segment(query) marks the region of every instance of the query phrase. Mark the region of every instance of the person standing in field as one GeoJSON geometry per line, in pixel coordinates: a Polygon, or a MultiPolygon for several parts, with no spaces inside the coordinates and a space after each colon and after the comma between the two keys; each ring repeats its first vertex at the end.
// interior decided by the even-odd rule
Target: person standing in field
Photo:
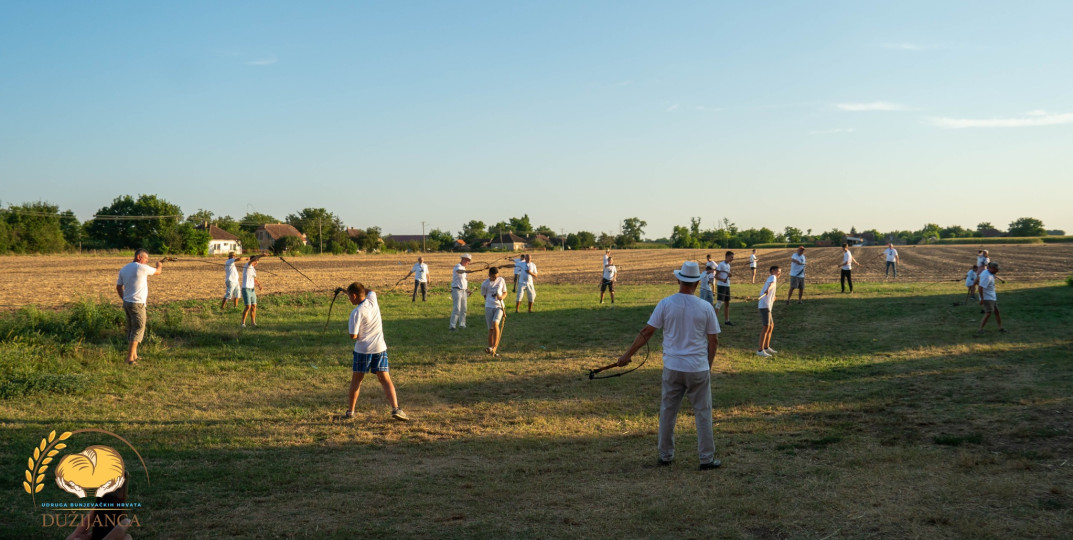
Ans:
{"type": "Polygon", "coordinates": [[[693,295],[702,276],[698,263],[694,261],[685,261],[680,269],[673,272],[679,287],[678,293],[664,298],[658,303],[647,322],[626,352],[619,358],[618,365],[625,366],[630,363],[633,355],[651,339],[657,329],[663,328],[663,363],[658,439],[658,465],[669,466],[675,458],[674,428],[683,397],[687,396],[694,409],[700,469],[707,470],[718,468],[722,463],[715,459],[710,373],[717,350],[720,331],[716,313],[712,305],[693,295]]]}
{"type": "Polygon", "coordinates": [[[770,342],[774,327],[772,315],[772,309],[776,299],[777,278],[782,274],[779,266],[772,266],[769,270],[769,275],[761,291],[758,306],[762,328],[759,340],[757,355],[763,357],[771,357],[777,352],[770,347],[770,342]]]}
{"type": "Polygon", "coordinates": [[[488,271],[488,278],[481,285],[481,293],[485,300],[485,308],[486,322],[488,329],[488,346],[484,351],[494,357],[499,357],[497,351],[502,335],[502,327],[500,323],[505,319],[505,306],[503,300],[507,294],[505,282],[498,274],[498,268],[492,266],[488,271]]]}
{"type": "Polygon", "coordinates": [[[225,306],[228,299],[233,300],[233,307],[237,307],[237,303],[241,295],[238,269],[235,267],[235,263],[241,261],[241,257],[235,258],[235,252],[231,251],[228,255],[228,260],[224,263],[225,271],[225,294],[220,306],[221,311],[225,306]]]}
{"type": "Polygon", "coordinates": [[[261,285],[257,277],[256,267],[261,257],[259,256],[251,256],[243,271],[242,280],[242,296],[245,306],[242,316],[241,328],[246,328],[246,322],[247,314],[251,316],[252,326],[257,327],[256,317],[257,309],[257,291],[261,290],[261,285]]]}
{"type": "Polygon", "coordinates": [[[473,272],[466,269],[472,258],[470,254],[466,253],[461,255],[460,262],[453,268],[452,273],[451,293],[452,301],[452,310],[449,322],[449,330],[453,331],[466,328],[466,321],[468,309],[468,296],[472,293],[468,288],[468,281],[467,274],[473,272]]]}
{"type": "Polygon", "coordinates": [[[715,300],[713,293],[713,286],[715,278],[715,272],[716,264],[710,261],[706,263],[705,270],[699,283],[699,297],[706,302],[710,304],[713,304],[715,300]]]}
{"type": "Polygon", "coordinates": [[[348,407],[343,416],[348,419],[353,417],[362,382],[365,374],[371,372],[375,374],[383,390],[385,399],[392,409],[391,415],[395,420],[408,421],[409,417],[399,406],[396,391],[389,374],[389,368],[387,348],[383,333],[381,314],[375,291],[367,290],[360,282],[353,282],[346,288],[346,293],[352,305],[356,306],[350,314],[348,328],[350,338],[355,340],[352,365],[352,378],[348,394],[348,407]]]}
{"type": "Polygon", "coordinates": [[[600,289],[600,301],[601,305],[603,302],[605,291],[610,290],[610,300],[611,304],[614,304],[614,285],[617,278],[617,268],[614,264],[612,256],[605,256],[605,262],[600,289]]]}
{"type": "Polygon", "coordinates": [[[517,259],[512,259],[514,263],[513,286],[512,292],[517,292],[517,288],[520,277],[525,270],[526,263],[525,258],[525,254],[519,255],[517,259]]]}
{"type": "Polygon", "coordinates": [[[148,276],[162,274],[163,260],[157,262],[155,266],[148,266],[148,251],[144,249],[137,249],[133,261],[122,267],[119,272],[116,287],[117,294],[122,299],[126,320],[128,347],[127,364],[133,366],[138,365],[138,344],[143,340],[147,321],[146,307],[148,292],[148,276]]]}
{"type": "Polygon", "coordinates": [[[976,265],[978,269],[978,272],[984,272],[990,262],[989,254],[989,250],[980,250],[978,253],[977,261],[976,265]]]}
{"type": "Polygon", "coordinates": [[[837,265],[841,268],[840,276],[841,292],[846,293],[846,286],[847,280],[849,285],[849,292],[853,293],[853,285],[851,272],[853,263],[857,262],[850,252],[848,244],[844,243],[842,245],[843,253],[842,262],[837,265]]]}
{"type": "Polygon", "coordinates": [[[516,298],[516,313],[518,313],[523,293],[527,297],[528,303],[528,312],[532,313],[533,306],[535,298],[535,290],[534,279],[538,274],[537,267],[531,260],[531,255],[526,254],[525,257],[526,264],[519,279],[519,287],[516,298]]]}
{"type": "Polygon", "coordinates": [[[887,247],[883,252],[886,260],[885,271],[885,278],[889,275],[890,270],[893,268],[894,278],[897,278],[897,265],[900,261],[899,255],[896,249],[894,249],[892,243],[888,242],[887,247]]]}
{"type": "Polygon", "coordinates": [[[791,301],[793,292],[795,288],[798,290],[798,304],[803,304],[802,298],[804,289],[806,258],[804,254],[805,249],[803,246],[799,246],[794,254],[791,255],[790,284],[789,294],[786,302],[788,306],[791,301]]]}
{"type": "Polygon", "coordinates": [[[416,301],[416,295],[420,287],[423,303],[427,298],[427,290],[429,283],[428,267],[424,262],[423,257],[418,257],[417,261],[413,266],[411,270],[406,276],[414,275],[414,287],[412,295],[412,303],[416,301]]]}
{"type": "Polygon", "coordinates": [[[611,253],[611,248],[610,247],[606,248],[603,258],[605,268],[608,264],[610,259],[612,258],[611,253]]]}
{"type": "Polygon", "coordinates": [[[749,258],[749,266],[752,275],[751,279],[751,283],[755,283],[756,274],[757,268],[757,260],[756,249],[753,249],[749,258]]]}
{"type": "Polygon", "coordinates": [[[980,292],[980,305],[983,307],[984,315],[977,333],[982,335],[986,323],[993,314],[999,328],[999,332],[1005,333],[999,310],[997,303],[997,298],[995,287],[996,276],[999,271],[999,265],[995,262],[989,262],[985,270],[981,271],[978,276],[977,281],[980,292]]]}
{"type": "Polygon", "coordinates": [[[968,290],[966,303],[970,300],[975,300],[976,298],[975,292],[977,276],[977,266],[974,265],[967,273],[966,276],[965,284],[968,290]]]}
{"type": "Polygon", "coordinates": [[[721,307],[723,310],[723,325],[728,326],[734,326],[729,319],[729,306],[731,298],[730,291],[731,263],[734,258],[734,253],[728,250],[725,254],[725,259],[717,264],[715,273],[716,279],[716,300],[715,309],[717,313],[721,307]]]}

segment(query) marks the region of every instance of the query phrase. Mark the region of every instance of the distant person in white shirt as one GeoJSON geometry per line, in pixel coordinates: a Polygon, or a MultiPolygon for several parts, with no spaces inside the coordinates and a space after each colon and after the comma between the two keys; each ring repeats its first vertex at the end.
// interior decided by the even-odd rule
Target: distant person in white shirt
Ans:
{"type": "Polygon", "coordinates": [[[412,303],[416,301],[416,295],[420,287],[423,302],[425,302],[427,297],[427,288],[429,284],[428,266],[424,262],[423,257],[418,257],[417,261],[413,266],[411,270],[406,276],[414,275],[414,287],[412,295],[412,303]]]}
{"type": "Polygon", "coordinates": [[[347,296],[354,308],[349,316],[348,329],[350,337],[355,340],[352,367],[352,378],[348,395],[348,407],[343,416],[348,419],[353,417],[360,390],[360,386],[366,373],[374,373],[382,387],[385,399],[392,409],[391,415],[395,420],[408,421],[409,417],[399,406],[396,391],[389,374],[387,346],[384,338],[381,315],[375,291],[365,289],[361,283],[353,282],[346,289],[347,296]]]}
{"type": "Polygon", "coordinates": [[[974,265],[967,273],[966,276],[965,284],[968,290],[966,301],[966,303],[970,300],[975,300],[976,298],[975,292],[977,276],[977,266],[974,265]]]}
{"type": "Polygon", "coordinates": [[[999,328],[999,332],[1006,332],[1003,326],[997,302],[997,297],[995,289],[995,283],[999,269],[999,265],[995,262],[989,262],[986,269],[980,272],[977,279],[980,292],[980,303],[983,308],[984,315],[977,333],[980,334],[984,332],[984,326],[993,314],[999,328]]]}
{"type": "Polygon", "coordinates": [[[893,268],[894,278],[897,278],[897,265],[900,261],[899,255],[896,249],[894,249],[892,243],[888,242],[886,250],[885,248],[884,253],[886,261],[885,270],[885,278],[889,275],[890,270],[893,268]]]}
{"type": "Polygon", "coordinates": [[[617,279],[617,268],[614,264],[612,256],[605,256],[605,262],[600,289],[600,301],[601,305],[603,302],[605,291],[610,290],[610,300],[611,304],[614,304],[614,284],[617,279]]]}
{"type": "Polygon", "coordinates": [[[799,246],[794,254],[791,255],[790,279],[790,285],[789,294],[786,302],[788,306],[791,301],[793,292],[795,288],[798,290],[798,304],[803,304],[802,300],[805,278],[805,274],[806,258],[804,254],[805,249],[803,246],[799,246]]]}
{"type": "Polygon", "coordinates": [[[238,270],[234,263],[242,261],[241,257],[235,258],[235,252],[231,251],[228,255],[228,260],[224,263],[225,269],[225,294],[221,303],[220,310],[224,309],[226,303],[229,299],[233,300],[233,307],[237,307],[237,303],[241,295],[241,290],[238,270]]]}
{"type": "Polygon", "coordinates": [[[978,253],[976,266],[977,266],[979,272],[983,272],[987,267],[990,261],[989,254],[989,250],[980,250],[978,253]]]}
{"type": "Polygon", "coordinates": [[[841,292],[846,293],[846,286],[847,280],[849,285],[849,292],[853,293],[853,285],[851,272],[853,263],[859,262],[850,253],[848,244],[845,243],[841,245],[843,250],[842,261],[837,265],[841,268],[840,276],[841,292]]]}
{"type": "Polygon", "coordinates": [[[148,265],[148,252],[144,249],[137,249],[133,261],[120,269],[116,285],[116,292],[122,300],[126,319],[128,346],[127,364],[133,366],[138,365],[138,345],[144,337],[147,319],[146,306],[148,291],[147,276],[162,274],[163,260],[157,262],[155,267],[148,265]]]}
{"type": "Polygon", "coordinates": [[[526,263],[525,258],[525,254],[519,255],[517,259],[512,259],[514,263],[513,286],[512,292],[517,292],[517,287],[520,277],[525,270],[526,263]]]}
{"type": "Polygon", "coordinates": [[[699,297],[703,300],[713,305],[715,299],[714,298],[713,289],[715,278],[715,272],[716,264],[713,262],[706,262],[705,271],[699,283],[699,297]]]}
{"type": "Polygon", "coordinates": [[[524,255],[526,263],[518,282],[520,288],[517,290],[516,305],[516,313],[518,313],[523,294],[527,297],[528,303],[528,312],[532,314],[533,305],[535,298],[535,287],[533,278],[539,275],[536,265],[531,260],[531,254],[524,255]]]}
{"type": "Polygon", "coordinates": [[[485,300],[485,308],[486,322],[488,329],[488,346],[484,351],[494,357],[499,357],[497,351],[502,335],[502,328],[501,324],[505,316],[505,307],[503,301],[507,294],[505,282],[498,274],[498,268],[492,266],[488,271],[488,278],[481,285],[481,293],[485,300]]]}
{"type": "Polygon", "coordinates": [[[781,275],[781,269],[777,266],[772,266],[769,270],[769,275],[760,293],[758,306],[762,328],[759,340],[759,344],[757,355],[763,357],[771,357],[777,352],[770,347],[771,338],[773,331],[774,325],[771,311],[776,299],[777,278],[781,275]]]}
{"type": "Polygon", "coordinates": [[[674,428],[683,397],[687,395],[693,407],[696,424],[700,470],[717,469],[722,463],[715,459],[710,373],[717,350],[720,329],[713,305],[694,296],[698,281],[703,278],[697,261],[686,261],[680,270],[673,271],[680,287],[678,293],[662,299],[655,308],[648,322],[618,362],[619,366],[629,365],[632,357],[654,334],[657,329],[663,328],[663,364],[658,443],[658,465],[669,466],[675,457],[674,428]]]}
{"type": "Polygon", "coordinates": [[[724,326],[734,326],[729,319],[729,306],[731,298],[730,288],[731,264],[734,258],[734,253],[728,250],[725,254],[725,259],[717,264],[715,273],[716,287],[716,300],[715,309],[717,313],[721,307],[723,311],[724,326]]]}
{"type": "Polygon", "coordinates": [[[607,248],[603,257],[604,262],[604,266],[608,266],[607,265],[609,261],[612,257],[611,252],[611,248],[607,248]]]}
{"type": "Polygon", "coordinates": [[[256,267],[261,257],[259,256],[251,256],[247,264],[244,268],[242,278],[242,295],[245,306],[242,316],[242,322],[241,326],[245,329],[247,315],[251,315],[251,322],[254,327],[258,326],[256,320],[257,308],[257,291],[261,289],[261,285],[257,277],[256,267]]]}
{"type": "Polygon", "coordinates": [[[455,265],[452,271],[451,296],[452,298],[452,310],[449,322],[449,330],[453,331],[466,328],[466,320],[468,309],[468,296],[472,293],[468,288],[468,281],[467,274],[473,272],[473,270],[467,270],[467,266],[471,262],[472,258],[470,254],[465,253],[461,255],[459,264],[455,265]]]}
{"type": "Polygon", "coordinates": [[[757,261],[756,249],[753,249],[751,254],[749,258],[749,267],[751,271],[752,277],[751,276],[752,283],[756,283],[755,282],[757,267],[757,261]]]}

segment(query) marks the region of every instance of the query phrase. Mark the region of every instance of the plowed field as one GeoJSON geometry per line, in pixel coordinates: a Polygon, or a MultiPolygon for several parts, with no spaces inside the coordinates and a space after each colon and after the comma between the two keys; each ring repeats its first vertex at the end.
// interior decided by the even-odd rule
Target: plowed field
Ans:
{"type": "MultiPolygon", "coordinates": [[[[63,256],[12,256],[0,258],[0,306],[11,310],[31,303],[43,307],[60,307],[82,297],[118,299],[114,287],[118,269],[131,260],[127,257],[63,256]]],[[[265,294],[328,290],[356,281],[381,290],[389,288],[408,273],[417,256],[410,254],[387,255],[313,256],[287,258],[306,278],[278,258],[266,258],[257,266],[265,294]]],[[[150,303],[175,300],[223,298],[223,257],[185,258],[166,264],[162,275],[150,277],[150,303]]],[[[1024,282],[1061,279],[1073,272],[1073,244],[987,246],[993,259],[1001,264],[1002,278],[1024,282]]],[[[930,282],[961,279],[974,261],[978,246],[900,246],[899,281],[930,282]]],[[[621,285],[673,282],[672,271],[690,258],[703,261],[706,253],[721,261],[723,250],[622,250],[614,252],[621,285]]],[[[602,251],[535,252],[532,259],[540,271],[536,284],[599,283],[602,266],[602,251]]],[[[841,248],[811,248],[807,250],[807,280],[811,283],[837,282],[841,248]]],[[[860,265],[853,270],[855,283],[884,280],[883,247],[864,247],[852,249],[860,265]]],[[[451,267],[460,260],[456,254],[427,254],[433,288],[448,285],[451,267]]],[[[769,265],[777,264],[788,270],[792,249],[759,250],[758,283],[769,265]]],[[[747,263],[749,250],[737,250],[732,285],[749,281],[747,263]]],[[[477,254],[470,268],[483,268],[486,264],[510,264],[503,254],[477,254]]],[[[471,282],[478,283],[484,278],[483,272],[473,274],[471,282]]],[[[399,284],[397,291],[407,290],[409,283],[399,284]]],[[[513,271],[505,268],[502,272],[509,277],[513,271]]]]}

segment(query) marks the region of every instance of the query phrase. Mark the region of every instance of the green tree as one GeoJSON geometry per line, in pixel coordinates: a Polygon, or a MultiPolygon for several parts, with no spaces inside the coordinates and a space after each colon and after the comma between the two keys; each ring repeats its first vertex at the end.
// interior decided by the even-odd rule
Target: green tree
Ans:
{"type": "Polygon", "coordinates": [[[674,226],[672,232],[670,239],[670,246],[676,248],[700,248],[698,239],[691,233],[690,229],[683,226],[674,226]]]}
{"type": "Polygon", "coordinates": [[[8,249],[17,253],[53,253],[63,251],[67,246],[67,242],[64,238],[58,206],[43,202],[37,202],[10,206],[0,217],[6,222],[8,231],[8,249]]]}
{"type": "Polygon", "coordinates": [[[976,227],[976,231],[978,236],[982,236],[984,232],[995,230],[999,230],[990,222],[980,222],[976,227]]]}
{"type": "Polygon", "coordinates": [[[253,233],[260,227],[266,224],[271,224],[280,223],[280,220],[272,216],[256,212],[252,212],[245,215],[239,224],[243,230],[253,233]]]}
{"type": "Polygon", "coordinates": [[[455,240],[450,233],[439,229],[432,229],[427,236],[427,249],[430,251],[444,250],[451,249],[455,242],[455,240]]]}
{"type": "Polygon", "coordinates": [[[550,238],[556,237],[558,236],[553,229],[545,225],[541,225],[535,229],[534,233],[537,234],[546,236],[550,238]]]}
{"type": "Polygon", "coordinates": [[[200,209],[198,211],[186,217],[186,222],[198,226],[205,222],[214,223],[214,213],[208,210],[200,209]]]}
{"type": "Polygon", "coordinates": [[[181,210],[178,206],[156,196],[142,194],[136,199],[128,195],[119,196],[108,206],[101,208],[86,228],[88,239],[95,247],[121,249],[144,248],[154,252],[160,252],[181,244],[181,238],[177,241],[176,231],[182,216],[181,210]]]}
{"type": "Polygon", "coordinates": [[[617,238],[619,247],[628,247],[636,243],[641,242],[644,227],[648,226],[646,222],[636,217],[624,219],[621,228],[621,235],[617,238]]]}
{"type": "Polygon", "coordinates": [[[323,208],[306,208],[295,214],[287,215],[286,222],[306,235],[314,251],[319,253],[326,250],[331,251],[336,243],[341,246],[347,239],[342,221],[332,213],[323,208]]]}
{"type": "Polygon", "coordinates": [[[520,218],[510,218],[509,223],[509,230],[517,235],[528,236],[533,233],[533,228],[530,222],[530,220],[527,214],[520,218]]]}
{"type": "Polygon", "coordinates": [[[61,231],[69,249],[73,249],[80,246],[83,236],[83,226],[75,216],[72,211],[66,210],[60,214],[59,223],[61,231]]]}
{"type": "MultiPolygon", "coordinates": [[[[485,222],[477,220],[472,220],[463,225],[462,231],[460,231],[458,236],[468,245],[474,245],[484,240],[491,238],[492,236],[485,228],[485,222]]],[[[454,242],[452,237],[451,242],[454,242]]]]}
{"type": "Polygon", "coordinates": [[[1031,217],[1022,217],[1010,223],[1008,231],[1008,235],[1012,237],[1033,237],[1047,235],[1046,230],[1042,221],[1031,217]]]}
{"type": "Polygon", "coordinates": [[[748,247],[756,244],[771,243],[775,241],[775,233],[765,227],[758,230],[752,228],[739,232],[738,239],[748,247]]]}
{"type": "Polygon", "coordinates": [[[940,238],[955,238],[970,237],[974,235],[973,231],[957,225],[946,227],[940,231],[940,238]]]}
{"type": "Polygon", "coordinates": [[[803,240],[803,233],[800,229],[790,226],[784,227],[783,237],[784,241],[788,243],[801,243],[803,240]]]}
{"type": "Polygon", "coordinates": [[[569,233],[566,239],[566,244],[569,248],[574,250],[581,249],[587,249],[596,246],[596,238],[593,233],[586,231],[579,231],[576,233],[569,233]]]}

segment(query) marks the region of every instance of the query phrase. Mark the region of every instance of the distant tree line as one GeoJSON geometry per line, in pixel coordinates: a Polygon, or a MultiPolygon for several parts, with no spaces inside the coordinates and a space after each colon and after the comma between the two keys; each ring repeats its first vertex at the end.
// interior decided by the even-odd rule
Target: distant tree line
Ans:
{"type": "MultiPolygon", "coordinates": [[[[236,236],[247,251],[259,249],[255,230],[265,224],[288,223],[305,235],[309,244],[296,237],[282,237],[270,248],[277,253],[332,253],[336,254],[390,250],[487,250],[494,243],[504,241],[512,234],[527,239],[530,246],[536,248],[563,247],[574,250],[596,248],[630,248],[642,246],[646,222],[636,217],[624,219],[617,234],[582,231],[559,234],[546,225],[533,226],[527,214],[487,225],[481,220],[469,220],[456,234],[440,229],[432,229],[421,243],[410,240],[401,242],[383,234],[379,227],[373,226],[364,229],[346,228],[339,217],[323,208],[305,208],[280,220],[270,215],[251,211],[238,220],[229,215],[219,216],[202,209],[184,217],[180,207],[154,195],[142,195],[136,198],[128,195],[119,196],[96,212],[95,218],[81,224],[72,212],[47,202],[25,203],[0,210],[0,253],[53,253],[83,249],[128,249],[145,248],[155,253],[205,255],[212,237],[202,225],[211,224],[236,236]]],[[[870,236],[877,244],[892,239],[898,243],[914,244],[949,238],[1010,236],[1015,237],[1034,237],[1052,234],[1064,235],[1064,231],[1047,231],[1040,220],[1026,217],[1011,222],[1007,231],[1000,231],[989,222],[981,223],[973,230],[958,226],[942,227],[931,223],[916,231],[892,231],[881,233],[875,229],[859,232],[852,227],[848,234],[836,228],[819,234],[789,226],[779,233],[766,228],[741,230],[725,217],[712,228],[701,228],[701,218],[693,217],[688,226],[674,226],[670,237],[648,242],[678,248],[716,248],[739,249],[761,244],[830,242],[838,245],[848,236],[870,236]]]]}

